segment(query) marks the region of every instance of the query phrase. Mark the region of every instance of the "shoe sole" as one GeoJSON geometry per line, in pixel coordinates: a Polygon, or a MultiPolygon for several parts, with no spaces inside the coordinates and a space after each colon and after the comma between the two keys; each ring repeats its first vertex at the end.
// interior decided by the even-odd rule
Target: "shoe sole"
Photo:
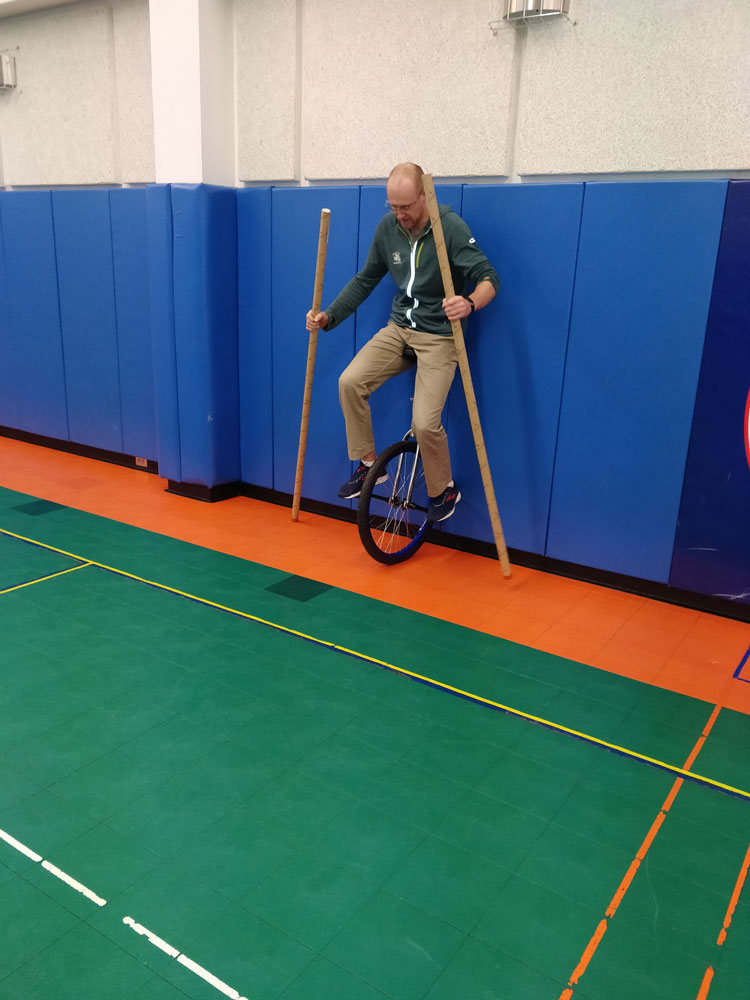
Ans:
{"type": "Polygon", "coordinates": [[[431,521],[431,523],[439,523],[450,518],[455,512],[456,506],[461,499],[461,494],[459,492],[453,505],[452,509],[446,514],[439,518],[436,518],[431,521]]]}
{"type": "MultiPolygon", "coordinates": [[[[345,495],[339,492],[338,495],[341,499],[353,499],[359,497],[361,493],[361,489],[356,492],[345,495]]],[[[387,481],[388,477],[389,476],[385,475],[376,480],[376,485],[379,485],[387,481]]]]}

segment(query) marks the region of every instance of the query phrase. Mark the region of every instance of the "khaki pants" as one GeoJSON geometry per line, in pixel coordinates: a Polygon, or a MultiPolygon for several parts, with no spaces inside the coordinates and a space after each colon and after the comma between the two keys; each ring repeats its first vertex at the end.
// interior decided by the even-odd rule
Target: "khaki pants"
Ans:
{"type": "Polygon", "coordinates": [[[346,424],[348,452],[350,460],[357,460],[375,450],[369,396],[388,379],[406,370],[412,362],[403,357],[404,346],[410,346],[418,356],[412,417],[412,430],[416,437],[421,451],[428,493],[433,497],[438,497],[452,479],[447,436],[441,422],[442,411],[454,376],[457,360],[453,336],[440,336],[402,327],[390,322],[362,348],[339,378],[339,397],[346,424]]]}

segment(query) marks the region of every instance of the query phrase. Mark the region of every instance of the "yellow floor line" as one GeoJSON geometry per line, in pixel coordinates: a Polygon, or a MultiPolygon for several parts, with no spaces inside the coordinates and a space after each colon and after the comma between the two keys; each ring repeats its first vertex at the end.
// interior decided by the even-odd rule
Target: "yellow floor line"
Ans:
{"type": "Polygon", "coordinates": [[[71,567],[62,571],[18,585],[0,591],[0,595],[6,594],[28,587],[33,586],[37,584],[75,571],[86,567],[93,564],[87,561],[77,566],[71,567]]]}
{"type": "Polygon", "coordinates": [[[749,800],[750,792],[746,791],[598,738],[467,691],[376,658],[247,613],[180,590],[92,560],[85,560],[80,556],[55,547],[0,528],[0,533],[63,555],[83,561],[87,564],[110,572],[243,618],[351,656],[416,680],[438,689],[448,691],[466,699],[523,719],[603,748],[657,767],[668,772],[749,800]]]}

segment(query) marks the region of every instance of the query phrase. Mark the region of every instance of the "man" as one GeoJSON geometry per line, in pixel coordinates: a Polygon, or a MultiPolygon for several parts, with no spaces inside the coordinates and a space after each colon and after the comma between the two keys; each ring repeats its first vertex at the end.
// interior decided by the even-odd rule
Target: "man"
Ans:
{"type": "Polygon", "coordinates": [[[388,324],[363,347],[339,378],[339,394],[346,425],[349,458],[361,462],[354,474],[337,492],[345,500],[359,496],[365,477],[376,456],[368,396],[390,378],[409,368],[416,356],[417,367],[411,428],[420,447],[430,503],[427,519],[441,522],[452,515],[461,495],[452,477],[448,442],[440,417],[458,364],[450,321],[461,321],[493,300],[499,285],[498,276],[477,245],[464,221],[445,205],[439,208],[455,289],[464,290],[468,281],[474,284],[470,294],[445,298],[420,167],[413,163],[402,163],[393,168],[387,182],[388,214],[379,222],[364,266],[325,310],[315,315],[309,310],[305,323],[309,331],[334,328],[356,310],[388,271],[398,287],[388,324]]]}

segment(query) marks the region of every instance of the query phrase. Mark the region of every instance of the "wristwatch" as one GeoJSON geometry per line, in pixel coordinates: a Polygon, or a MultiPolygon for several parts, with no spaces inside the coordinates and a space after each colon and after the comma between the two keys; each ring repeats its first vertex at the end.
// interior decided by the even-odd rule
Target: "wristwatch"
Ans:
{"type": "Polygon", "coordinates": [[[475,304],[471,297],[467,295],[466,295],[464,296],[463,296],[469,303],[471,307],[471,312],[470,314],[474,312],[475,310],[475,304]]]}

